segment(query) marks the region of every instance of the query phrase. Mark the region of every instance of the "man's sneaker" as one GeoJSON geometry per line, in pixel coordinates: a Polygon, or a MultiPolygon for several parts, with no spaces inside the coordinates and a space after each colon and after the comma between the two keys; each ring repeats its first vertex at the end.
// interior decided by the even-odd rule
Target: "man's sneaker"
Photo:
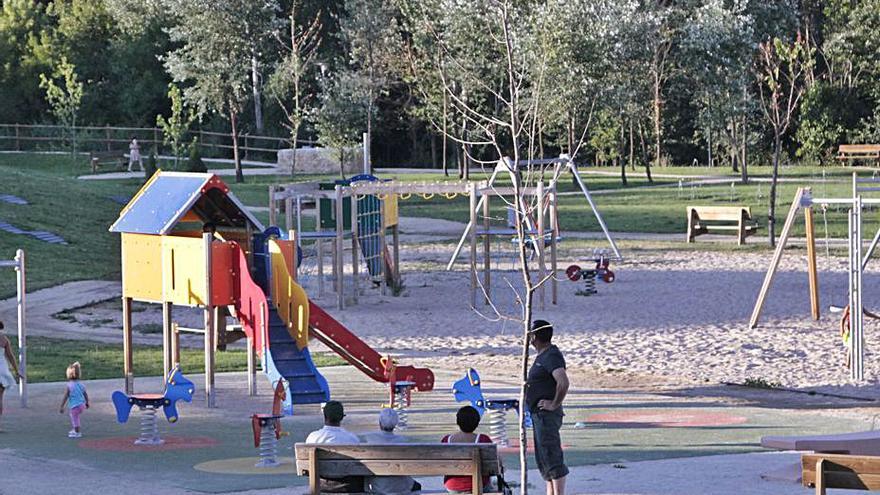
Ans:
{"type": "Polygon", "coordinates": [[[82,436],[81,433],[74,431],[76,430],[72,430],[68,432],[68,437],[71,438],[79,438],[82,436]]]}

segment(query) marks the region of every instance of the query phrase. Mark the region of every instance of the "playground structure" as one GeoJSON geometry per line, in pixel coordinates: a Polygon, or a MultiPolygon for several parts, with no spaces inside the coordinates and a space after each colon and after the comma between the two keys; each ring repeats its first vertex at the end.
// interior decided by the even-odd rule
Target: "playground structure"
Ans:
{"type": "Polygon", "coordinates": [[[27,334],[26,317],[26,255],[24,250],[18,249],[15,256],[12,260],[0,260],[0,267],[9,267],[14,269],[16,273],[16,293],[17,315],[18,359],[18,364],[20,377],[19,382],[19,389],[21,408],[27,408],[27,351],[26,338],[27,334]]]}
{"type": "MultiPolygon", "coordinates": [[[[132,343],[132,304],[134,300],[163,305],[163,365],[166,372],[172,368],[175,354],[171,308],[175,305],[201,308],[204,312],[205,393],[208,407],[215,407],[214,374],[214,355],[227,330],[224,318],[219,317],[225,307],[237,318],[247,339],[248,357],[248,394],[256,395],[256,359],[260,358],[261,367],[274,388],[281,379],[286,383],[284,413],[291,414],[293,404],[321,403],[329,400],[329,386],[312,361],[308,346],[309,339],[314,337],[377,382],[387,382],[380,355],[311,301],[293,277],[296,246],[275,227],[265,229],[244,207],[217,176],[210,174],[159,172],[153,175],[122,211],[110,230],[122,234],[123,326],[125,392],[131,394],[134,387],[132,343]]],[[[395,379],[413,381],[418,391],[432,390],[434,374],[428,369],[398,366],[395,379]]]]}
{"type": "MultiPolygon", "coordinates": [[[[358,261],[357,248],[360,244],[368,270],[376,283],[384,283],[383,287],[400,285],[398,212],[397,203],[417,194],[427,199],[437,196],[447,199],[463,196],[469,197],[469,221],[446,268],[451,270],[465,244],[469,240],[471,304],[475,307],[481,290],[488,305],[491,293],[491,246],[493,237],[516,237],[517,231],[515,220],[509,220],[506,226],[493,225],[490,204],[492,196],[502,198],[513,195],[514,187],[497,185],[496,181],[504,175],[515,181],[518,174],[527,173],[524,183],[534,182],[535,186],[521,187],[518,192],[536,206],[521,215],[528,244],[537,258],[539,275],[545,277],[549,268],[552,304],[557,304],[557,244],[561,240],[558,222],[558,202],[557,183],[564,172],[569,172],[587,201],[605,236],[615,259],[623,258],[574,163],[566,154],[557,158],[520,161],[515,168],[509,159],[500,160],[488,181],[422,183],[379,180],[369,175],[357,176],[346,182],[338,181],[333,190],[322,190],[317,182],[274,186],[269,187],[269,207],[270,223],[274,223],[283,207],[286,228],[298,231],[297,243],[314,239],[318,253],[319,295],[323,290],[323,240],[332,240],[334,275],[337,286],[341,284],[343,268],[343,240],[350,235],[352,242],[353,300],[357,298],[358,261]],[[310,202],[315,204],[316,230],[308,233],[301,228],[304,206],[310,202]],[[482,238],[482,281],[478,272],[478,246],[482,238]],[[389,253],[386,230],[391,229],[392,241],[389,253]],[[372,220],[363,220],[377,210],[383,212],[372,220]],[[552,172],[550,182],[535,178],[552,172]],[[351,209],[351,197],[357,200],[358,209],[351,209]],[[319,207],[322,201],[332,202],[332,207],[319,207]],[[338,225],[335,218],[345,218],[345,223],[338,225]]],[[[543,284],[538,294],[540,306],[544,308],[545,298],[543,284]]],[[[338,307],[342,307],[342,292],[337,289],[338,307]]]]}
{"type": "Polygon", "coordinates": [[[269,222],[275,225],[279,209],[284,211],[285,225],[288,231],[295,230],[297,247],[301,250],[304,242],[312,241],[316,254],[319,298],[324,295],[324,274],[325,242],[329,241],[332,260],[333,289],[337,295],[337,308],[344,309],[344,240],[349,237],[351,245],[352,301],[358,303],[360,256],[363,256],[367,271],[373,282],[381,287],[383,292],[389,287],[396,288],[400,285],[399,260],[399,233],[396,195],[382,196],[357,195],[352,192],[351,183],[378,181],[376,177],[369,175],[359,175],[348,180],[325,184],[314,182],[269,186],[269,222]],[[315,231],[303,230],[303,213],[307,205],[313,205],[315,213],[315,231]],[[386,235],[390,229],[392,239],[390,250],[386,235]],[[357,207],[352,209],[352,197],[357,207]]]}
{"type": "Polygon", "coordinates": [[[140,430],[140,436],[133,444],[138,445],[160,445],[164,443],[159,434],[157,420],[157,410],[161,407],[169,423],[176,423],[179,418],[176,404],[180,399],[191,403],[195,387],[193,383],[184,377],[178,365],[173,368],[166,377],[165,388],[162,394],[139,394],[127,395],[120,391],[114,392],[111,398],[115,408],[118,422],[122,424],[127,422],[133,406],[138,406],[141,413],[140,430]]]}
{"type": "MultiPolygon", "coordinates": [[[[500,399],[486,400],[482,393],[480,376],[475,369],[469,367],[464,377],[453,384],[453,394],[457,402],[467,401],[478,411],[481,416],[487,411],[489,412],[490,436],[493,442],[501,447],[510,447],[509,435],[507,431],[506,418],[507,411],[512,410],[518,414],[520,405],[518,399],[500,399]]],[[[527,428],[531,426],[531,419],[526,410],[524,421],[527,428]]]]}
{"type": "MultiPolygon", "coordinates": [[[[511,187],[489,187],[487,182],[406,183],[390,181],[385,182],[356,182],[351,185],[353,194],[369,196],[385,197],[395,195],[402,201],[416,194],[428,199],[435,196],[452,199],[460,195],[469,197],[470,224],[476,224],[482,214],[482,229],[467,229],[470,256],[469,263],[471,306],[476,307],[480,291],[488,305],[491,293],[491,241],[493,237],[517,235],[515,227],[498,227],[491,224],[490,197],[514,194],[511,187]],[[480,279],[478,247],[482,243],[482,281],[480,279]]],[[[538,258],[539,271],[542,277],[547,274],[547,263],[549,258],[551,276],[552,303],[556,304],[557,287],[555,274],[557,270],[556,257],[556,245],[559,238],[556,209],[557,205],[555,189],[545,189],[542,180],[534,187],[521,188],[520,194],[538,198],[534,224],[537,229],[525,230],[532,240],[527,240],[533,247],[538,258]],[[539,230],[545,235],[536,235],[539,230]],[[546,250],[549,244],[549,257],[546,250]]],[[[542,305],[544,301],[543,285],[539,295],[542,305]]]]}
{"type": "Polygon", "coordinates": [[[859,184],[878,184],[879,180],[875,178],[859,178],[856,172],[852,175],[852,198],[813,198],[811,188],[798,188],[794,197],[781,233],[770,265],[764,279],[749,322],[749,328],[757,328],[764,303],[777,270],[792,227],[799,211],[803,210],[805,219],[810,302],[812,318],[818,320],[820,316],[813,210],[814,205],[824,206],[835,204],[848,205],[848,305],[844,310],[845,319],[840,328],[848,330],[848,361],[852,379],[856,381],[864,381],[864,318],[862,274],[880,240],[880,228],[875,234],[867,250],[863,254],[862,219],[863,207],[871,205],[880,205],[880,198],[863,198],[861,192],[880,191],[878,186],[863,186],[859,184]]]}
{"type": "MultiPolygon", "coordinates": [[[[494,188],[499,175],[508,177],[512,183],[516,182],[519,174],[526,173],[526,178],[522,181],[523,185],[532,182],[539,184],[543,181],[547,166],[552,166],[552,177],[546,189],[554,192],[553,200],[555,204],[555,193],[559,179],[564,171],[569,172],[588,203],[614,255],[615,259],[622,260],[620,252],[592,198],[591,194],[583,181],[573,160],[565,153],[556,158],[528,160],[520,160],[515,164],[507,157],[499,160],[484,187],[488,189],[494,188]],[[536,181],[529,176],[536,173],[541,179],[536,181]]],[[[457,259],[470,232],[476,228],[477,222],[472,215],[446,268],[450,270],[457,259]]],[[[530,232],[538,228],[535,222],[524,213],[524,221],[526,230],[530,232]]],[[[483,206],[483,202],[487,196],[483,195],[481,199],[471,210],[478,210],[483,206]]]]}

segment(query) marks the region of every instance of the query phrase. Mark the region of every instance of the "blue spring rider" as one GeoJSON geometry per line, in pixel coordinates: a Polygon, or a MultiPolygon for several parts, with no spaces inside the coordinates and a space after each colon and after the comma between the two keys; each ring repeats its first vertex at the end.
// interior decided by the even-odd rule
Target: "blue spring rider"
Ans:
{"type": "MultiPolygon", "coordinates": [[[[474,368],[469,368],[464,377],[453,384],[453,392],[456,402],[468,401],[482,416],[487,410],[489,414],[490,436],[494,443],[502,447],[509,447],[510,443],[507,431],[506,414],[508,410],[512,410],[518,414],[519,410],[519,401],[515,399],[498,399],[488,400],[484,398],[481,389],[481,381],[478,373],[474,368]]],[[[531,418],[526,410],[524,421],[526,427],[531,428],[531,418]]]]}
{"type": "Polygon", "coordinates": [[[182,400],[191,403],[195,388],[193,383],[183,376],[178,364],[169,373],[165,383],[165,391],[161,394],[134,394],[129,396],[119,390],[112,394],[112,401],[115,407],[118,422],[123,424],[127,422],[133,406],[137,406],[142,413],[140,424],[140,436],[134,443],[138,445],[160,445],[164,442],[159,435],[158,430],[156,412],[161,407],[169,423],[174,423],[178,420],[177,401],[182,400]]]}

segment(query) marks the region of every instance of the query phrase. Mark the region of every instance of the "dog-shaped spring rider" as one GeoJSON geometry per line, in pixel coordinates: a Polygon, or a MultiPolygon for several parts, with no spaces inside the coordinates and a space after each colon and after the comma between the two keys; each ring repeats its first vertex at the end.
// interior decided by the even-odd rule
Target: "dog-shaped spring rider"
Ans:
{"type": "MultiPolygon", "coordinates": [[[[506,414],[509,409],[519,413],[519,401],[515,399],[497,399],[489,400],[485,399],[482,393],[480,376],[475,369],[469,368],[463,378],[455,382],[453,386],[453,394],[457,402],[468,401],[482,416],[485,411],[489,411],[490,437],[494,443],[502,447],[509,447],[510,443],[507,431],[506,414]]],[[[524,421],[527,428],[531,426],[531,418],[526,410],[524,421]]]]}
{"type": "Polygon", "coordinates": [[[133,406],[137,406],[141,412],[140,429],[140,436],[134,443],[138,445],[160,445],[164,442],[159,435],[156,412],[161,407],[169,423],[175,423],[179,417],[176,404],[180,399],[191,403],[195,388],[193,383],[185,378],[177,365],[170,371],[165,383],[165,391],[161,394],[134,394],[129,396],[119,390],[112,394],[112,401],[115,407],[118,422],[123,424],[127,422],[133,406]]]}

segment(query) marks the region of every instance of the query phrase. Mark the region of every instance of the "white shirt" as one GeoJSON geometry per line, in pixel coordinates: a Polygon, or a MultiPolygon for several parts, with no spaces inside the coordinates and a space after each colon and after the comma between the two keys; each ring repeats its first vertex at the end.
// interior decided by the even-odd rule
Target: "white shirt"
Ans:
{"type": "Polygon", "coordinates": [[[308,443],[349,444],[356,444],[360,443],[359,439],[357,436],[341,427],[333,426],[324,426],[324,427],[309,434],[305,442],[308,443]]]}

